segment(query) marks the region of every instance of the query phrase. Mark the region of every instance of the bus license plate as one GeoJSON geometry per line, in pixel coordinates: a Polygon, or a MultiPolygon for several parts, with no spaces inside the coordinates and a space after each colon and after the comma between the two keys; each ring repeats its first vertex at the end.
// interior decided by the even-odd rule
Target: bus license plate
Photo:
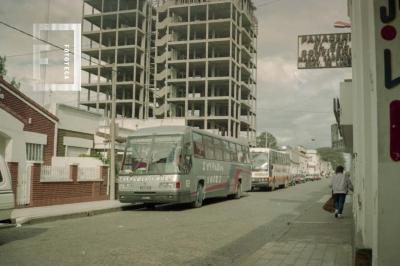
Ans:
{"type": "Polygon", "coordinates": [[[151,186],[139,186],[139,190],[146,191],[147,191],[151,190],[151,186]]]}

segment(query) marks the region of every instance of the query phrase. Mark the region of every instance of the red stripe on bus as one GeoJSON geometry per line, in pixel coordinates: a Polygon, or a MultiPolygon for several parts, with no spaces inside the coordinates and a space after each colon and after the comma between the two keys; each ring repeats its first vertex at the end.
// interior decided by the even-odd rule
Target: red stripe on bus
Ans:
{"type": "Polygon", "coordinates": [[[208,192],[216,190],[219,190],[225,188],[227,183],[225,182],[226,183],[221,183],[209,186],[206,187],[205,191],[208,192]]]}

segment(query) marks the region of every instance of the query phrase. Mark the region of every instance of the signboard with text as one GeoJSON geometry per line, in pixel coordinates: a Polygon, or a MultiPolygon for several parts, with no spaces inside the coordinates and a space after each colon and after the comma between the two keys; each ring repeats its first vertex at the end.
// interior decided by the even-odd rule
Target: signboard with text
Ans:
{"type": "Polygon", "coordinates": [[[351,33],[332,33],[330,34],[325,34],[303,35],[298,36],[298,69],[308,69],[331,68],[343,68],[352,67],[351,52],[351,33]]]}

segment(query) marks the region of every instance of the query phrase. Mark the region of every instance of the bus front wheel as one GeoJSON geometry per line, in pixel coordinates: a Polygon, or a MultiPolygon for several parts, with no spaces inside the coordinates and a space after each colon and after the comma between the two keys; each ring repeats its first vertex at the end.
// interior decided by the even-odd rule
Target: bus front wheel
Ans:
{"type": "Polygon", "coordinates": [[[200,182],[197,187],[196,195],[196,199],[195,200],[192,204],[192,207],[195,208],[199,208],[203,205],[204,193],[203,186],[200,182]]]}

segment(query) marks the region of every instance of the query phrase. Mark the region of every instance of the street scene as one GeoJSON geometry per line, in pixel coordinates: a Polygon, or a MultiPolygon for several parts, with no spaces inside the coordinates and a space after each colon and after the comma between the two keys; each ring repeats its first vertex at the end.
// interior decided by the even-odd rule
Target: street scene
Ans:
{"type": "Polygon", "coordinates": [[[155,210],[149,210],[139,206],[135,209],[81,218],[62,220],[28,225],[1,232],[0,253],[3,265],[167,265],[287,265],[282,262],[294,265],[306,265],[309,261],[313,265],[350,265],[351,252],[351,228],[350,221],[351,213],[350,202],[346,203],[345,219],[333,221],[330,213],[321,213],[321,205],[329,195],[328,180],[324,179],[266,193],[262,192],[249,192],[239,200],[208,200],[201,209],[192,209],[185,206],[175,206],[167,205],[157,206],[155,210]],[[324,234],[327,223],[331,228],[331,233],[324,234]]]}
{"type": "Polygon", "coordinates": [[[399,213],[400,161],[400,0],[142,0],[1,0],[0,12],[0,265],[178,265],[211,266],[228,265],[259,266],[400,266],[397,248],[400,244],[399,213]]]}

